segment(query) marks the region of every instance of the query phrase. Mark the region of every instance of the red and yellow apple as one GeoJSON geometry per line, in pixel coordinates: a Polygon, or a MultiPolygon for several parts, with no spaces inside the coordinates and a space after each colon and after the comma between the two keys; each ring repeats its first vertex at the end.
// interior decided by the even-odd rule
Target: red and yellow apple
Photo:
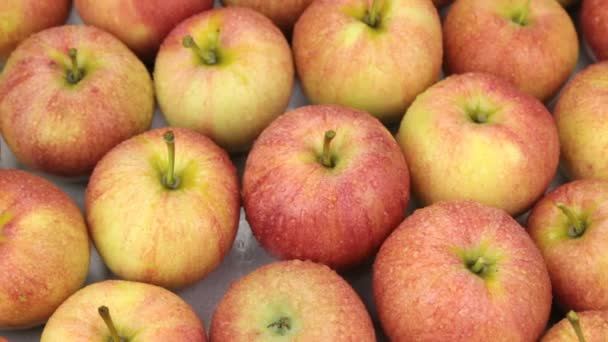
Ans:
{"type": "Polygon", "coordinates": [[[608,181],[608,160],[606,156],[608,145],[608,61],[589,66],[575,76],[562,93],[554,109],[554,115],[558,128],[561,146],[561,154],[562,164],[569,177],[573,179],[581,179],[590,178],[608,181]]]}
{"type": "Polygon", "coordinates": [[[570,311],[567,316],[551,328],[547,333],[539,342],[604,342],[608,340],[608,311],[588,311],[576,313],[570,311]]]}
{"type": "Polygon", "coordinates": [[[217,143],[231,152],[241,152],[248,149],[253,141],[268,124],[285,110],[290,99],[294,81],[294,71],[290,48],[281,31],[267,18],[251,9],[235,7],[230,7],[209,11],[186,20],[173,30],[164,42],[157,57],[154,74],[158,102],[165,117],[171,126],[190,128],[211,138],[217,143]]]}
{"type": "Polygon", "coordinates": [[[108,153],[96,166],[86,191],[86,210],[90,234],[104,262],[113,273],[124,279],[150,283],[170,288],[180,288],[194,283],[216,268],[231,248],[238,226],[240,211],[240,199],[236,169],[226,153],[206,137],[186,129],[177,129],[170,131],[165,128],[150,131],[126,141],[108,153]]]}
{"type": "Polygon", "coordinates": [[[273,263],[256,270],[232,284],[218,305],[212,319],[210,330],[210,341],[215,342],[229,341],[234,342],[263,341],[327,341],[340,342],[355,341],[359,342],[376,341],[373,325],[363,303],[349,284],[330,268],[307,261],[294,260],[273,263]]]}
{"type": "Polygon", "coordinates": [[[559,141],[556,126],[550,114],[540,101],[520,91],[504,80],[489,74],[470,73],[450,77],[438,83],[420,95],[408,110],[402,122],[397,137],[410,168],[413,191],[425,205],[444,200],[468,199],[503,209],[514,215],[524,212],[541,196],[550,184],[556,172],[559,159],[559,141]]]}
{"type": "Polygon", "coordinates": [[[580,311],[589,310],[608,310],[608,239],[608,182],[596,180],[579,180],[558,187],[537,203],[528,218],[527,228],[531,236],[543,254],[552,282],[552,287],[557,298],[566,308],[580,311]]]}
{"type": "Polygon", "coordinates": [[[439,203],[416,211],[404,221],[386,241],[377,256],[373,269],[373,292],[379,317],[385,332],[392,341],[523,341],[535,342],[544,331],[549,317],[552,297],[550,280],[542,256],[523,228],[504,211],[473,202],[456,201],[439,203]]]}
{"type": "Polygon", "coordinates": [[[338,268],[346,268],[359,264],[375,253],[383,241],[404,218],[409,202],[409,176],[406,162],[390,132],[376,119],[366,113],[344,107],[323,105],[302,107],[287,113],[275,120],[259,137],[247,159],[243,179],[243,198],[247,219],[255,236],[270,253],[283,259],[308,259],[338,268]]]}
{"type": "Polygon", "coordinates": [[[319,0],[312,3],[299,19],[295,27],[293,37],[293,49],[298,73],[305,93],[313,104],[338,104],[366,111],[386,122],[397,122],[415,97],[438,80],[441,70],[442,58],[441,25],[437,10],[429,0],[319,0]]]}
{"type": "Polygon", "coordinates": [[[101,157],[118,143],[149,128],[154,110],[153,84],[145,66],[120,41],[102,30],[85,26],[63,26],[43,31],[28,38],[13,52],[0,76],[0,129],[6,142],[19,161],[31,168],[62,176],[79,176],[90,172],[101,157]]]}
{"type": "Polygon", "coordinates": [[[75,0],[75,5],[79,15],[86,24],[96,26],[114,35],[122,41],[141,57],[147,61],[152,62],[164,38],[177,24],[189,17],[212,8],[213,0],[102,0],[75,0]]]}
{"type": "Polygon", "coordinates": [[[443,31],[446,65],[449,72],[456,74],[468,72],[482,72],[491,73],[501,77],[512,83],[524,92],[544,101],[555,95],[574,70],[579,56],[579,45],[576,31],[573,22],[562,6],[556,0],[491,0],[462,0],[456,2],[451,6],[444,22],[443,31]]]}
{"type": "Polygon", "coordinates": [[[5,61],[18,44],[32,34],[45,29],[63,24],[66,20],[69,13],[71,0],[2,0],[0,3],[0,67],[5,61]]]}
{"type": "Polygon", "coordinates": [[[60,304],[82,286],[88,273],[90,250],[86,226],[80,210],[66,194],[49,182],[37,176],[19,170],[0,170],[0,330],[23,329],[41,324],[46,321],[60,304]]]}
{"type": "Polygon", "coordinates": [[[61,341],[80,342],[101,341],[105,342],[130,341],[163,342],[173,341],[194,342],[203,342],[207,341],[203,325],[191,307],[179,297],[167,290],[153,285],[124,281],[109,280],[88,286],[77,292],[62,304],[47,322],[41,337],[41,342],[56,342],[61,341]]]}
{"type": "Polygon", "coordinates": [[[586,0],[582,2],[582,6],[580,12],[580,19],[581,27],[585,40],[594,56],[591,56],[598,60],[604,60],[608,59],[608,1],[604,0],[586,0]]]}
{"type": "Polygon", "coordinates": [[[303,12],[312,2],[312,0],[222,0],[222,3],[226,6],[234,6],[247,7],[255,10],[263,14],[269,18],[280,28],[285,32],[290,32],[298,19],[303,12]]]}

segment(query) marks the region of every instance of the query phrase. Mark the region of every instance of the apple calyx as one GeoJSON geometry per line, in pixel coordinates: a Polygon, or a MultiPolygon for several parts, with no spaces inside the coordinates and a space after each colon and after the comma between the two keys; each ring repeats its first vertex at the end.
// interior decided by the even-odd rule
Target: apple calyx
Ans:
{"type": "Polygon", "coordinates": [[[109,342],[127,342],[127,340],[119,336],[112,319],[109,310],[109,308],[105,306],[102,306],[98,308],[98,312],[101,317],[104,321],[110,332],[110,337],[109,342]]]}
{"type": "Polygon", "coordinates": [[[468,265],[469,270],[477,275],[482,276],[486,271],[489,264],[485,258],[484,257],[480,257],[475,260],[475,262],[468,265]]]}
{"type": "Polygon", "coordinates": [[[202,49],[194,40],[192,36],[188,35],[183,38],[182,45],[186,48],[192,49],[196,55],[200,57],[205,65],[215,65],[219,63],[219,58],[218,53],[216,47],[212,47],[207,49],[202,49]]]}
{"type": "Polygon", "coordinates": [[[291,328],[291,319],[288,317],[282,316],[284,317],[281,317],[276,321],[268,325],[267,328],[271,329],[274,333],[278,335],[283,336],[288,333],[291,328]]]}
{"type": "Polygon", "coordinates": [[[164,186],[170,190],[174,190],[179,187],[180,179],[175,174],[175,137],[174,132],[170,130],[163,134],[163,138],[167,146],[168,154],[168,162],[167,173],[163,177],[162,181],[164,186]]]}
{"type": "Polygon", "coordinates": [[[336,132],[332,130],[330,130],[325,132],[324,139],[323,150],[321,158],[321,164],[327,168],[331,168],[335,167],[335,163],[331,155],[331,149],[330,151],[331,142],[335,137],[336,136],[336,132]]]}
{"type": "Polygon", "coordinates": [[[580,326],[580,321],[579,317],[575,311],[572,310],[568,312],[567,317],[568,320],[575,331],[576,334],[578,338],[579,342],[586,342],[581,325],[580,326]]]}
{"type": "Polygon", "coordinates": [[[76,48],[70,48],[68,51],[68,55],[70,58],[71,63],[71,67],[67,73],[67,80],[70,84],[74,85],[78,83],[82,80],[84,76],[84,71],[79,68],[77,60],[77,56],[78,52],[76,48]]]}
{"type": "Polygon", "coordinates": [[[528,23],[528,17],[530,9],[530,0],[527,0],[523,8],[519,9],[512,17],[511,20],[516,24],[522,26],[526,26],[528,23]]]}
{"type": "Polygon", "coordinates": [[[587,222],[574,212],[571,208],[567,206],[563,203],[557,203],[556,207],[557,206],[560,210],[568,219],[568,235],[573,238],[577,238],[582,236],[585,232],[587,227],[587,222]]]}
{"type": "Polygon", "coordinates": [[[367,12],[363,20],[367,25],[373,28],[377,28],[380,22],[380,17],[378,11],[378,0],[373,0],[371,6],[367,12]]]}

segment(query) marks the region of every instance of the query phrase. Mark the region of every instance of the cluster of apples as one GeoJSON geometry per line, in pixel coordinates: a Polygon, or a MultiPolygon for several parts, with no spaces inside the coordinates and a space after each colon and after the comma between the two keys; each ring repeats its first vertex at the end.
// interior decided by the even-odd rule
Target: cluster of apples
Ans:
{"type": "MultiPolygon", "coordinates": [[[[374,341],[376,336],[370,315],[353,288],[335,272],[354,267],[373,257],[373,293],[383,331],[393,341],[537,341],[546,331],[553,297],[571,313],[544,336],[543,341],[604,341],[608,334],[608,62],[598,62],[576,75],[558,98],[552,115],[543,103],[553,98],[573,73],[579,56],[579,40],[572,20],[564,8],[573,1],[539,0],[455,0],[442,23],[437,8],[451,1],[411,0],[224,0],[225,7],[213,9],[211,0],[75,0],[75,7],[87,26],[62,26],[71,7],[68,0],[5,0],[0,6],[0,59],[7,59],[0,78],[0,133],[18,160],[28,168],[63,177],[89,176],[85,218],[66,193],[48,181],[21,170],[0,170],[0,329],[23,329],[47,322],[41,341],[207,341],[205,328],[190,306],[170,291],[192,285],[217,268],[232,246],[239,225],[241,201],[253,234],[264,248],[282,261],[266,265],[233,284],[217,307],[210,326],[210,341],[374,341]],[[108,268],[119,278],[81,288],[87,276],[90,256],[89,236],[108,268]],[[286,112],[296,72],[311,105],[286,112]],[[560,158],[571,181],[545,194],[556,174],[560,158]],[[249,151],[241,184],[229,154],[249,151]],[[156,101],[171,128],[150,129],[156,101]],[[422,208],[406,218],[411,191],[422,208]],[[525,229],[513,218],[531,209],[525,229]],[[383,124],[400,123],[396,139],[383,124]],[[451,76],[439,81],[443,65],[451,76]],[[153,65],[153,79],[145,65],[153,65]]],[[[584,38],[596,60],[608,59],[608,0],[583,0],[580,12],[584,38]]]]}

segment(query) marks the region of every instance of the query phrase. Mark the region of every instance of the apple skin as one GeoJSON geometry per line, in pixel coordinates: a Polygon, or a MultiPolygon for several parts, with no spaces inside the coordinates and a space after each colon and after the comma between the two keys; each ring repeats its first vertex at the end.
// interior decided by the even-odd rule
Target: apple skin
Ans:
{"type": "Polygon", "coordinates": [[[86,24],[98,27],[114,35],[126,44],[132,50],[146,61],[152,62],[164,38],[177,24],[189,17],[212,8],[213,0],[105,0],[101,1],[95,0],[75,0],[75,6],[81,18],[86,24]]]}
{"type": "Polygon", "coordinates": [[[361,342],[376,341],[374,329],[370,317],[361,300],[349,284],[329,267],[308,261],[291,260],[273,263],[259,268],[232,284],[218,305],[213,315],[210,330],[210,341],[230,341],[235,342],[254,341],[357,341],[361,342]],[[283,317],[291,319],[291,327],[283,337],[268,327],[283,317]]]}
{"type": "MultiPolygon", "coordinates": [[[[583,334],[587,342],[605,342],[608,337],[608,311],[586,311],[582,312],[577,312],[577,313],[583,334]]],[[[578,342],[579,340],[570,322],[565,318],[554,325],[540,341],[541,342],[578,342]]]]}
{"type": "Polygon", "coordinates": [[[455,201],[439,203],[416,211],[404,221],[386,241],[377,256],[373,268],[373,292],[378,313],[385,332],[392,341],[536,341],[545,329],[551,308],[551,284],[541,254],[521,226],[504,211],[473,202],[455,201]],[[479,275],[468,269],[467,263],[480,257],[494,263],[479,275]]]}
{"type": "Polygon", "coordinates": [[[608,59],[608,1],[602,0],[584,0],[582,4],[580,12],[580,21],[583,34],[584,37],[594,55],[597,60],[604,60],[608,59]]]}
{"type": "Polygon", "coordinates": [[[554,292],[560,303],[569,309],[579,311],[608,309],[608,279],[606,275],[608,268],[608,252],[605,247],[608,243],[608,186],[608,182],[596,180],[579,180],[562,185],[551,192],[538,202],[528,218],[527,228],[531,236],[543,254],[552,282],[554,292]],[[580,237],[573,237],[569,235],[570,220],[556,205],[562,203],[569,207],[582,220],[586,223],[586,228],[580,237]]]}
{"type": "Polygon", "coordinates": [[[84,26],[63,26],[46,30],[31,36],[13,52],[0,78],[0,128],[6,142],[19,161],[31,168],[62,176],[81,176],[90,172],[101,157],[118,143],[149,128],[154,110],[154,100],[152,80],[144,65],[116,38],[96,28],[84,26]],[[67,52],[71,47],[78,50],[78,63],[85,75],[77,84],[72,84],[66,79],[71,62],[67,52]]]}
{"type": "Polygon", "coordinates": [[[450,8],[443,26],[443,32],[446,66],[450,73],[457,74],[469,72],[483,72],[495,74],[509,81],[526,93],[534,96],[543,101],[549,100],[567,80],[575,68],[579,54],[579,45],[576,31],[573,23],[567,12],[554,0],[539,0],[531,1],[527,24],[522,26],[514,22],[512,18],[528,1],[494,0],[462,0],[455,2],[450,8]]]}
{"type": "Polygon", "coordinates": [[[165,117],[171,126],[190,128],[209,137],[230,152],[242,152],[249,149],[253,141],[272,120],[284,112],[289,102],[294,82],[294,69],[290,48],[283,34],[269,19],[251,9],[235,7],[213,9],[183,22],[172,31],[164,42],[157,57],[154,74],[158,102],[165,117]],[[201,47],[219,30],[219,64],[207,65],[190,49],[182,45],[183,38],[190,34],[201,47]]]}
{"type": "Polygon", "coordinates": [[[87,231],[83,217],[75,203],[62,191],[54,185],[40,177],[22,171],[5,169],[0,171],[0,330],[23,329],[39,325],[46,321],[60,304],[83,285],[88,272],[90,253],[90,248],[87,231]]]}
{"type": "Polygon", "coordinates": [[[255,236],[266,250],[282,259],[308,259],[342,269],[359,264],[376,252],[383,241],[404,218],[409,202],[409,174],[405,160],[394,139],[378,120],[366,113],[345,107],[318,105],[299,108],[285,114],[273,122],[259,137],[247,159],[243,179],[243,201],[248,221],[255,236]],[[331,145],[332,156],[338,161],[333,169],[324,167],[318,158],[322,155],[324,135],[327,130],[334,130],[337,134],[331,145]]]}
{"type": "Polygon", "coordinates": [[[51,27],[63,24],[68,17],[71,3],[70,0],[4,0],[0,2],[0,68],[5,61],[18,44],[32,34],[51,27]]]}
{"type": "Polygon", "coordinates": [[[90,285],[77,292],[62,304],[49,320],[41,336],[41,342],[69,341],[74,342],[105,341],[111,341],[110,331],[98,313],[99,306],[107,306],[117,331],[120,336],[131,341],[161,342],[170,341],[197,342],[207,342],[203,325],[191,307],[178,296],[165,289],[152,285],[134,282],[115,280],[107,280],[102,282],[90,285]]]}
{"type": "Polygon", "coordinates": [[[269,18],[280,28],[285,32],[291,32],[295,23],[304,11],[312,2],[312,0],[222,0],[223,6],[234,6],[247,7],[255,10],[263,14],[269,18]]]}
{"type": "Polygon", "coordinates": [[[180,288],[194,283],[216,268],[232,246],[238,226],[240,211],[240,200],[236,170],[227,154],[206,137],[186,129],[173,129],[175,136],[175,174],[181,178],[180,186],[173,191],[165,187],[162,179],[168,168],[167,148],[162,135],[169,130],[165,128],[149,131],[124,142],[108,153],[97,165],[90,179],[86,192],[86,210],[90,234],[104,262],[113,273],[124,279],[149,283],[169,288],[180,288]]]}
{"type": "Polygon", "coordinates": [[[514,215],[524,212],[541,196],[550,184],[556,172],[559,160],[559,142],[556,126],[549,112],[537,99],[523,93],[507,82],[489,74],[470,73],[449,77],[430,88],[417,98],[404,117],[397,138],[410,168],[413,191],[423,203],[429,204],[444,200],[469,199],[503,209],[514,215]],[[484,123],[475,123],[477,114],[487,116],[484,123]]]}
{"type": "Polygon", "coordinates": [[[293,49],[298,73],[305,93],[313,104],[338,104],[363,110],[370,113],[386,123],[398,122],[415,97],[438,80],[441,70],[442,58],[441,23],[435,7],[427,0],[391,0],[380,2],[380,19],[378,28],[374,28],[363,22],[370,0],[319,0],[312,3],[296,23],[293,38],[293,49]]]}
{"type": "Polygon", "coordinates": [[[608,181],[608,162],[604,156],[608,147],[608,96],[606,92],[608,87],[605,82],[608,82],[608,62],[601,62],[588,67],[576,75],[562,93],[554,109],[554,115],[560,136],[562,165],[568,175],[572,179],[594,178],[608,181]]]}

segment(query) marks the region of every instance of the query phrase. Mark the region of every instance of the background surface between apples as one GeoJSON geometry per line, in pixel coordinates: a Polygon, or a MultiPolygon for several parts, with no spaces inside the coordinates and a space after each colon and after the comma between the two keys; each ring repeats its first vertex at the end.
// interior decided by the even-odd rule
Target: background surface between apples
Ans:
{"type": "MultiPolygon", "coordinates": [[[[216,306],[228,288],[231,282],[274,260],[271,256],[266,253],[252,235],[249,225],[246,220],[244,212],[242,208],[238,232],[232,249],[217,269],[204,279],[193,286],[177,291],[177,294],[189,303],[203,321],[207,330],[216,306]]],[[[368,308],[376,327],[379,341],[386,341],[380,329],[374,307],[371,289],[371,263],[342,274],[356,290],[368,308]]],[[[84,209],[84,191],[86,187],[86,179],[69,180],[57,178],[38,172],[33,172],[50,180],[67,192],[83,211],[84,209]]],[[[113,277],[93,247],[87,284],[96,282],[113,277]]],[[[8,338],[10,342],[38,342],[43,328],[39,328],[16,332],[5,332],[0,334],[8,338]]],[[[0,168],[13,168],[24,169],[23,165],[19,164],[8,148],[4,140],[0,137],[1,154],[0,168]]],[[[309,104],[297,81],[288,108],[292,109],[309,104]]],[[[592,62],[586,48],[582,47],[576,70],[576,73],[592,62]]],[[[241,177],[247,154],[232,156],[233,161],[237,167],[241,177]]],[[[152,127],[163,127],[168,125],[157,108],[152,127]]],[[[67,24],[83,24],[73,7],[67,24]]],[[[559,173],[555,178],[551,189],[567,180],[559,173]]],[[[574,10],[569,11],[577,25],[578,19],[574,10]]],[[[525,223],[527,213],[518,218],[519,223],[525,223]]],[[[557,96],[547,104],[551,111],[557,96]]],[[[552,317],[550,324],[554,323],[562,317],[552,317]]],[[[444,8],[441,12],[443,18],[447,12],[448,8],[444,8]]],[[[215,6],[220,7],[219,1],[215,1],[215,6]]],[[[397,127],[389,127],[394,133],[397,127]]],[[[409,210],[416,208],[414,203],[409,210]]],[[[583,37],[578,36],[581,42],[583,37]]]]}

